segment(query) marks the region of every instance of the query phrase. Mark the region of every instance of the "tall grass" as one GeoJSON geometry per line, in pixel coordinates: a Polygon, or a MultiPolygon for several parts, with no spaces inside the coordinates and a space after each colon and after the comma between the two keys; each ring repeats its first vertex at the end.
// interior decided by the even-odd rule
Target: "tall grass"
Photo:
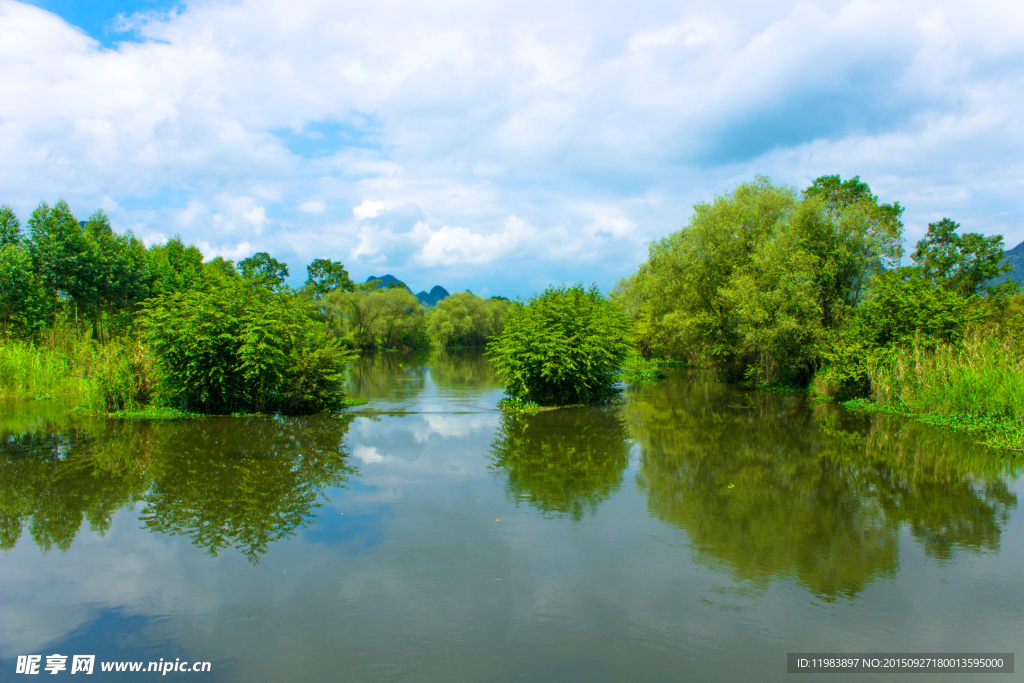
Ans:
{"type": "Polygon", "coordinates": [[[147,348],[135,340],[124,339],[97,349],[94,354],[84,405],[92,412],[108,413],[143,410],[153,398],[156,386],[154,364],[147,348]]]}
{"type": "Polygon", "coordinates": [[[77,347],[62,348],[49,345],[38,346],[30,342],[11,341],[0,344],[0,398],[35,398],[52,397],[79,392],[83,387],[82,359],[83,351],[77,347]]]}
{"type": "Polygon", "coordinates": [[[0,399],[27,399],[77,397],[90,412],[111,412],[140,410],[151,400],[155,386],[153,363],[146,348],[130,338],[122,338],[101,345],[68,329],[35,341],[10,341],[0,344],[0,399]]]}
{"type": "Polygon", "coordinates": [[[887,361],[868,363],[873,399],[880,404],[897,406],[915,413],[956,414],[982,414],[1014,419],[1024,413],[1024,346],[1016,337],[1000,334],[993,327],[971,330],[960,343],[942,345],[930,350],[918,342],[887,361]]]}

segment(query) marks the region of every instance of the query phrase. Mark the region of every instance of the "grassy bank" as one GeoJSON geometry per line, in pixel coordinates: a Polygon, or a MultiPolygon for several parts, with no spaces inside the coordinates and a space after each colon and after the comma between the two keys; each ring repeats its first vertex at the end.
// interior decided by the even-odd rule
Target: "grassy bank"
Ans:
{"type": "Polygon", "coordinates": [[[1024,451],[1024,376],[1024,347],[1015,335],[1002,334],[995,328],[977,328],[966,335],[963,341],[929,348],[917,342],[890,358],[869,364],[868,373],[871,385],[871,399],[854,399],[843,404],[854,410],[909,416],[926,423],[978,434],[981,443],[998,448],[1024,451]]]}

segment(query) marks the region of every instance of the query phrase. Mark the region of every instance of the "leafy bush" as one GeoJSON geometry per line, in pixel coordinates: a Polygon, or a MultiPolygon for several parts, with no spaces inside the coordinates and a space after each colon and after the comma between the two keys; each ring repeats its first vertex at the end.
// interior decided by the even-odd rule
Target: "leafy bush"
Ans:
{"type": "Polygon", "coordinates": [[[620,308],[601,294],[595,286],[585,289],[581,283],[573,286],[550,287],[526,302],[518,301],[511,305],[506,316],[505,328],[490,344],[487,352],[508,395],[542,405],[562,405],[588,403],[604,399],[613,392],[618,370],[630,349],[628,321],[620,308]]]}
{"type": "Polygon", "coordinates": [[[313,310],[308,298],[242,278],[224,278],[206,286],[165,295],[148,302],[143,319],[144,331],[155,356],[161,394],[167,401],[186,410],[207,413],[227,413],[240,411],[301,413],[332,409],[341,406],[346,363],[352,358],[337,340],[329,339],[324,325],[313,318],[313,310]]]}

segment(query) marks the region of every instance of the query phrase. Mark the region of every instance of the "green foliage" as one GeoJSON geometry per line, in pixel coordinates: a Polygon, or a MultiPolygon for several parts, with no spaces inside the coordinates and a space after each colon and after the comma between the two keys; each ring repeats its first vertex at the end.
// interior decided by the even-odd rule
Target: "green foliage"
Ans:
{"type": "Polygon", "coordinates": [[[330,292],[338,290],[351,292],[355,290],[355,285],[341,262],[336,262],[329,259],[315,259],[307,267],[308,278],[305,284],[304,288],[313,298],[318,300],[330,292]]]}
{"type": "Polygon", "coordinates": [[[8,338],[9,329],[13,326],[25,327],[29,321],[25,317],[31,313],[30,302],[34,299],[38,300],[42,294],[33,274],[31,254],[24,246],[16,242],[9,242],[0,247],[0,313],[4,341],[8,338]]]}
{"type": "Polygon", "coordinates": [[[936,223],[930,223],[926,236],[918,242],[912,257],[923,276],[937,281],[945,288],[967,296],[978,293],[984,283],[1012,270],[1012,266],[1003,263],[1004,258],[1003,239],[1000,235],[986,237],[977,233],[958,234],[959,224],[947,217],[936,223]]]}
{"type": "Polygon", "coordinates": [[[148,303],[143,321],[146,336],[156,359],[160,390],[171,405],[181,405],[184,409],[207,413],[231,413],[239,410],[265,412],[276,411],[291,413],[330,410],[341,405],[345,366],[350,357],[335,340],[328,339],[324,326],[314,319],[309,301],[288,291],[248,286],[246,281],[235,278],[187,291],[163,295],[148,303]]]}
{"type": "Polygon", "coordinates": [[[443,347],[457,346],[466,347],[484,346],[489,338],[501,332],[504,328],[506,311],[509,305],[508,301],[494,298],[484,299],[467,291],[454,293],[439,302],[428,311],[425,317],[426,331],[434,343],[443,347]]]}
{"type": "Polygon", "coordinates": [[[255,281],[265,286],[281,286],[289,274],[287,265],[270,256],[267,252],[257,252],[253,256],[238,262],[238,268],[243,278],[255,281]]]}
{"type": "Polygon", "coordinates": [[[353,291],[335,290],[328,293],[319,303],[321,312],[330,322],[335,337],[343,338],[353,347],[365,349],[409,349],[422,348],[429,345],[424,329],[424,312],[415,296],[404,287],[379,288],[373,286],[366,288],[361,287],[353,291]]]}
{"type": "Polygon", "coordinates": [[[791,188],[776,186],[764,177],[739,186],[731,193],[708,204],[698,204],[687,227],[652,244],[648,259],[635,275],[619,283],[614,294],[633,320],[633,335],[641,355],[661,354],[687,357],[694,363],[712,366],[729,379],[745,378],[758,382],[807,382],[820,363],[832,334],[846,323],[873,275],[899,260],[902,206],[882,204],[858,178],[843,182],[836,176],[824,176],[800,196],[791,188]]]}
{"type": "Polygon", "coordinates": [[[613,393],[618,371],[630,348],[628,322],[621,309],[601,294],[595,285],[588,289],[578,285],[551,287],[525,302],[517,301],[507,311],[505,329],[492,340],[487,352],[508,395],[544,405],[562,405],[588,403],[604,399],[613,393]]]}
{"type": "Polygon", "coordinates": [[[147,348],[135,340],[125,339],[97,349],[91,365],[86,402],[86,406],[90,411],[98,413],[130,413],[144,411],[152,399],[155,391],[156,379],[152,358],[147,348]]]}
{"type": "Polygon", "coordinates": [[[620,371],[620,375],[623,381],[630,384],[648,384],[660,381],[667,377],[663,369],[664,362],[657,359],[647,359],[635,353],[628,356],[624,362],[620,371]]]}
{"type": "Polygon", "coordinates": [[[22,239],[22,234],[20,222],[11,207],[3,204],[0,208],[0,248],[6,247],[7,245],[20,243],[22,239]]]}
{"type": "Polygon", "coordinates": [[[526,400],[516,396],[505,396],[498,401],[497,405],[498,409],[505,413],[514,414],[529,414],[537,412],[541,410],[541,406],[534,402],[526,400]]]}
{"type": "Polygon", "coordinates": [[[89,251],[89,245],[78,222],[72,214],[66,202],[62,200],[52,207],[43,202],[34,210],[28,222],[30,251],[33,259],[33,269],[53,305],[52,323],[56,323],[57,309],[61,295],[75,299],[81,297],[88,282],[85,266],[89,251]]]}
{"type": "Polygon", "coordinates": [[[151,247],[148,254],[149,267],[153,278],[152,290],[154,295],[158,294],[180,292],[189,289],[198,278],[203,268],[203,254],[194,246],[186,246],[180,236],[176,235],[164,244],[151,247]]]}

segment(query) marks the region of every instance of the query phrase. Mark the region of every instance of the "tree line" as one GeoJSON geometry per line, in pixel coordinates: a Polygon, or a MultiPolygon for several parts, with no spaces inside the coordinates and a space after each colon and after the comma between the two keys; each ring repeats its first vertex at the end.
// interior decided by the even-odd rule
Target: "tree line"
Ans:
{"type": "MultiPolygon", "coordinates": [[[[90,381],[93,408],[119,412],[155,404],[196,412],[310,412],[340,406],[346,366],[355,350],[415,348],[436,345],[479,346],[503,326],[505,299],[484,299],[469,292],[455,294],[427,312],[404,287],[380,289],[373,285],[355,285],[341,262],[320,258],[307,265],[307,279],[300,288],[288,285],[289,266],[263,251],[236,263],[218,256],[207,261],[196,246],[186,246],[180,237],[148,247],[131,232],[117,234],[101,209],[79,222],[63,199],[52,206],[41,202],[23,226],[9,205],[0,207],[0,321],[5,342],[57,349],[59,340],[89,341],[100,349],[75,355],[76,371],[90,381]]],[[[21,362],[28,356],[9,353],[21,362]]]]}

